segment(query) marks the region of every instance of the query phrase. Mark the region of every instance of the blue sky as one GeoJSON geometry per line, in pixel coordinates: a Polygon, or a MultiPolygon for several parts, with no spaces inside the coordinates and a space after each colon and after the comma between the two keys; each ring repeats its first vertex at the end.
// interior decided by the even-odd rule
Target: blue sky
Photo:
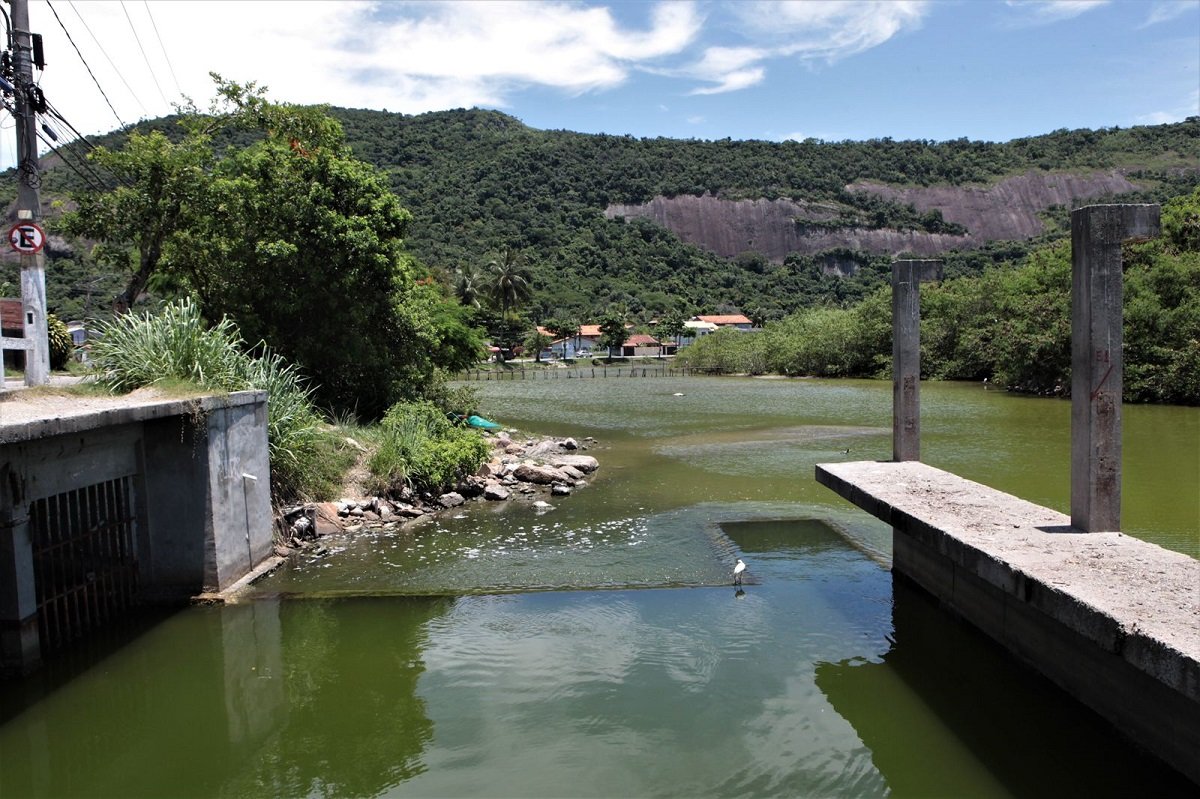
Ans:
{"type": "MultiPolygon", "coordinates": [[[[415,112],[474,106],[499,109],[537,128],[700,139],[953,139],[1005,140],[1067,128],[1167,123],[1200,113],[1200,0],[919,0],[880,2],[772,2],[701,0],[694,2],[272,2],[31,0],[31,27],[45,36],[47,65],[40,82],[48,98],[85,135],[168,112],[182,93],[205,105],[212,92],[208,71],[269,86],[272,99],[415,112]]],[[[0,122],[0,163],[12,163],[11,118],[0,122]]]]}

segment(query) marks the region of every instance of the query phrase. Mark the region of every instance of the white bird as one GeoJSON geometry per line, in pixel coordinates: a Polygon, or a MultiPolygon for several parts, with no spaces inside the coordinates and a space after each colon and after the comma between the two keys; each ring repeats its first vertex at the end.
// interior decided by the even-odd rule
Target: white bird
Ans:
{"type": "Polygon", "coordinates": [[[739,558],[733,570],[734,580],[734,585],[740,585],[742,581],[742,574],[747,568],[745,563],[739,558]]]}

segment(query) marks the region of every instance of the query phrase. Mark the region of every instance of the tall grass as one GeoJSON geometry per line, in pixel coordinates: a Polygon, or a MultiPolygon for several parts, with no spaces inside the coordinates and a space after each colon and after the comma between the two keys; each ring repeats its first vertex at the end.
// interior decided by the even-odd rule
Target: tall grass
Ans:
{"type": "Polygon", "coordinates": [[[221,391],[257,389],[268,392],[268,440],[273,494],[279,499],[311,498],[329,494],[337,487],[339,460],[330,456],[337,446],[311,401],[311,391],[295,368],[264,347],[257,356],[248,353],[236,325],[226,318],[208,328],[193,300],[185,299],[165,306],[158,314],[128,314],[99,325],[99,335],[92,348],[92,359],[99,383],[117,394],[145,386],[182,381],[203,389],[221,391]]]}

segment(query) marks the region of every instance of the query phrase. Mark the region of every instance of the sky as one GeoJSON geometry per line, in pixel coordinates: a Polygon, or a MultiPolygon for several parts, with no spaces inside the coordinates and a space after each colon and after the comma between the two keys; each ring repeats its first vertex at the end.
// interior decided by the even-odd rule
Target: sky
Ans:
{"type": "MultiPolygon", "coordinates": [[[[46,68],[35,76],[49,101],[79,131],[87,136],[169,113],[184,95],[205,109],[214,94],[210,73],[267,87],[271,100],[414,113],[468,107],[498,109],[535,128],[692,139],[966,139],[1003,141],[1062,129],[1159,124],[1200,114],[1200,0],[845,0],[606,2],[463,0],[456,2],[353,2],[349,0],[30,0],[31,29],[44,35],[46,68]]],[[[11,166],[15,146],[12,117],[0,112],[0,165],[11,166]]]]}

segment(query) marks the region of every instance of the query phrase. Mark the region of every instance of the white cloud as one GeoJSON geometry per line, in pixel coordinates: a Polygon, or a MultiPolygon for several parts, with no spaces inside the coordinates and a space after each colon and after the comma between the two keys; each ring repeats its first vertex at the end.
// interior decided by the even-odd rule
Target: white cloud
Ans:
{"type": "Polygon", "coordinates": [[[1006,0],[1007,6],[1021,13],[1020,17],[1013,20],[1014,24],[1027,25],[1049,24],[1073,18],[1108,4],[1111,0],[1006,0]]]}
{"type": "Polygon", "coordinates": [[[746,88],[762,81],[766,75],[765,62],[794,56],[803,61],[832,63],[880,45],[904,30],[918,28],[931,6],[926,0],[830,0],[826,2],[791,2],[775,0],[733,3],[729,8],[736,20],[738,30],[760,44],[754,47],[710,47],[698,62],[675,72],[711,84],[694,90],[692,94],[715,94],[746,88]]]}
{"type": "MultiPolygon", "coordinates": [[[[699,34],[703,20],[692,2],[669,2],[647,7],[647,22],[638,28],[620,24],[607,7],[560,2],[470,2],[430,3],[320,2],[289,3],[248,1],[233,3],[174,0],[144,4],[125,4],[146,55],[144,59],[122,5],[114,2],[77,3],[56,9],[125,123],[165,114],[181,90],[203,105],[212,94],[209,70],[238,81],[254,80],[269,87],[271,99],[417,112],[478,105],[504,106],[513,92],[528,86],[550,87],[569,95],[614,88],[628,80],[633,69],[685,50],[699,34]],[[179,82],[178,91],[162,51],[164,46],[179,82]],[[96,44],[97,39],[118,67],[119,76],[96,44]],[[148,13],[162,38],[161,48],[148,13]]],[[[46,5],[33,3],[31,25],[45,36],[48,64],[41,83],[49,98],[85,134],[111,129],[118,123],[46,5]]]]}
{"type": "Polygon", "coordinates": [[[1167,2],[1158,2],[1154,3],[1146,20],[1138,28],[1144,28],[1174,19],[1186,13],[1200,9],[1200,3],[1192,2],[1185,0],[1171,0],[1167,2]]]}
{"type": "Polygon", "coordinates": [[[1188,117],[1200,115],[1200,88],[1193,91],[1189,97],[1177,107],[1171,110],[1151,112],[1137,118],[1137,123],[1153,125],[1173,123],[1182,121],[1188,117]]]}

